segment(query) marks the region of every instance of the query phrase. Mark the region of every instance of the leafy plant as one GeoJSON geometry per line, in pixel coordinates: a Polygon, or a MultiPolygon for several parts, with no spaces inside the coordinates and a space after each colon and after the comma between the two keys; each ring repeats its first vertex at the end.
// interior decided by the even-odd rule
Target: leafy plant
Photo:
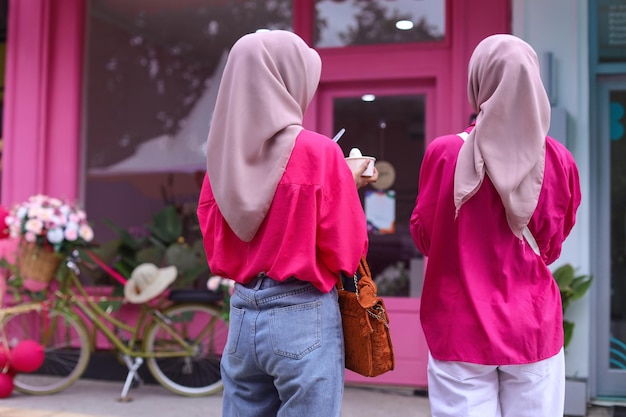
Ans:
{"type": "MultiPolygon", "coordinates": [[[[590,275],[576,275],[574,267],[570,264],[565,264],[553,271],[553,276],[557,283],[560,291],[562,303],[562,311],[564,315],[571,302],[579,299],[588,291],[594,278],[590,275]]],[[[564,347],[566,348],[571,341],[573,335],[574,323],[563,319],[564,335],[564,347]]]]}
{"type": "Polygon", "coordinates": [[[93,251],[128,279],[135,267],[142,263],[148,262],[159,266],[172,265],[176,266],[178,270],[178,276],[174,285],[179,288],[184,288],[195,282],[201,275],[206,275],[210,272],[207,264],[194,206],[190,207],[172,204],[166,206],[154,215],[150,223],[143,228],[125,229],[107,220],[107,225],[118,234],[119,238],[105,243],[93,251]]]}

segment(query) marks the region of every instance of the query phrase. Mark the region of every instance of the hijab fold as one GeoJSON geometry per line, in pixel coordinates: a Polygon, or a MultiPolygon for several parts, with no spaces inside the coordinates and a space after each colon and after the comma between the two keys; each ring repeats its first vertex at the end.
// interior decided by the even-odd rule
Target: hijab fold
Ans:
{"type": "Polygon", "coordinates": [[[468,81],[468,96],[470,104],[477,115],[476,123],[459,152],[455,171],[454,188],[454,202],[457,212],[478,191],[487,173],[504,205],[509,226],[514,234],[521,239],[523,230],[527,225],[537,205],[543,181],[545,161],[545,142],[550,123],[551,110],[549,100],[540,77],[538,58],[532,47],[522,40],[512,35],[499,34],[487,37],[477,45],[470,59],[468,81]]]}
{"type": "Polygon", "coordinates": [[[311,48],[298,36],[288,31],[276,30],[245,35],[236,42],[230,52],[221,80],[207,141],[207,174],[218,208],[235,234],[245,242],[252,240],[268,211],[293,149],[296,138],[303,128],[302,123],[304,114],[316,91],[321,76],[321,60],[316,51],[311,48]]]}

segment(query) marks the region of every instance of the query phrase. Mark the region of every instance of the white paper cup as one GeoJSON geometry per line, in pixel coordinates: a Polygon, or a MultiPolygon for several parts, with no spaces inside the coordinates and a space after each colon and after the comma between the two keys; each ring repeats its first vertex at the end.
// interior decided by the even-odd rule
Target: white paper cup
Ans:
{"type": "Polygon", "coordinates": [[[353,173],[359,170],[365,160],[368,160],[369,162],[367,169],[363,172],[362,177],[369,177],[373,176],[374,172],[374,166],[376,159],[375,157],[365,156],[359,157],[351,157],[345,158],[347,163],[353,173]]]}

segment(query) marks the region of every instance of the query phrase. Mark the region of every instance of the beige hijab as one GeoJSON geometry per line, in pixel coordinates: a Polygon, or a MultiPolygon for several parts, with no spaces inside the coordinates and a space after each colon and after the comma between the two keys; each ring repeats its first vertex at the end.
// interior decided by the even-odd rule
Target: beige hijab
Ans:
{"type": "Polygon", "coordinates": [[[321,76],[321,60],[316,51],[308,47],[302,39],[291,32],[276,30],[245,35],[236,42],[230,52],[221,81],[207,142],[207,172],[217,205],[228,224],[237,236],[244,241],[251,241],[266,215],[295,144],[295,139],[302,129],[303,116],[316,91],[321,76]]]}
{"type": "Polygon", "coordinates": [[[511,35],[500,34],[488,37],[479,43],[474,51],[469,63],[468,94],[469,101],[477,116],[476,125],[461,148],[457,160],[454,185],[454,201],[457,213],[461,206],[476,193],[483,181],[486,172],[489,176],[504,205],[510,228],[517,237],[522,238],[522,231],[529,221],[536,207],[542,186],[545,162],[545,138],[549,129],[551,112],[548,98],[541,80],[537,55],[530,45],[518,38],[511,35]]]}

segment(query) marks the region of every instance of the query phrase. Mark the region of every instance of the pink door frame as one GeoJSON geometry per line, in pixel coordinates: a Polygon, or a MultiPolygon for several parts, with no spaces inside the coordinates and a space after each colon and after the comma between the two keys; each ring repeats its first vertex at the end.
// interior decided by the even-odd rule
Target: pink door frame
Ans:
{"type": "Polygon", "coordinates": [[[406,79],[399,82],[390,83],[372,82],[356,82],[336,84],[325,84],[321,85],[315,99],[315,108],[313,111],[316,118],[316,127],[319,132],[331,137],[337,132],[332,132],[333,126],[333,99],[337,97],[359,97],[364,94],[369,93],[379,96],[414,95],[424,95],[426,98],[426,137],[431,138],[433,134],[434,116],[434,112],[428,111],[435,105],[434,88],[432,83],[406,79]]]}
{"type": "MultiPolygon", "coordinates": [[[[346,371],[346,382],[356,384],[380,384],[417,387],[427,387],[427,368],[428,350],[419,319],[420,298],[388,297],[384,300],[390,317],[390,329],[395,352],[396,368],[392,371],[372,379],[363,377],[351,371],[346,371]]],[[[425,137],[434,138],[435,112],[430,110],[435,107],[435,87],[436,81],[432,79],[412,79],[408,78],[394,81],[366,81],[338,83],[326,83],[320,86],[312,111],[314,115],[318,131],[330,137],[334,136],[333,127],[333,99],[337,97],[359,97],[367,92],[378,96],[413,95],[424,95],[426,99],[425,128],[425,137]]],[[[309,120],[314,118],[309,114],[309,120]]]]}
{"type": "Polygon", "coordinates": [[[74,201],[79,193],[81,126],[82,105],[81,101],[85,12],[85,0],[11,0],[9,4],[3,132],[2,205],[7,207],[24,200],[34,193],[42,193],[74,201]]]}

